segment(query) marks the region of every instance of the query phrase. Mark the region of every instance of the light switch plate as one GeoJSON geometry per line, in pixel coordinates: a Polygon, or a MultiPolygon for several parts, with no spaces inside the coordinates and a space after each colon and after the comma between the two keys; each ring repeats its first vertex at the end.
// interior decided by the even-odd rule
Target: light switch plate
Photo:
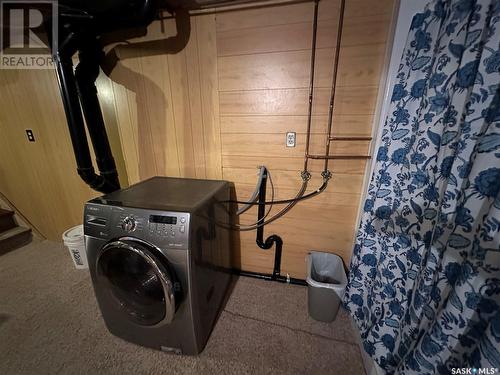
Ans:
{"type": "Polygon", "coordinates": [[[286,147],[295,147],[296,145],[296,132],[287,132],[286,135],[286,147]]]}

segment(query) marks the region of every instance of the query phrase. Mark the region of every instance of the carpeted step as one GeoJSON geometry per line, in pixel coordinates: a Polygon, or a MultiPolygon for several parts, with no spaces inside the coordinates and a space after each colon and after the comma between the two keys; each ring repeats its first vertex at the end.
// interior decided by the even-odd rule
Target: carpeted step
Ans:
{"type": "Polygon", "coordinates": [[[16,224],[14,220],[14,212],[0,208],[0,233],[12,228],[16,227],[16,224]]]}
{"type": "Polygon", "coordinates": [[[26,228],[17,226],[7,230],[0,233],[0,256],[10,251],[30,243],[32,238],[31,229],[26,228]]]}

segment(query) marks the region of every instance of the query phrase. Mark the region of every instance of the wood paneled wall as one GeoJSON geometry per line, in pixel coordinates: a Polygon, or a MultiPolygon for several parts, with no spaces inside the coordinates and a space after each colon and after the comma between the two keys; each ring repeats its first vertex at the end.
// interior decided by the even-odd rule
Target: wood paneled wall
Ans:
{"type": "Polygon", "coordinates": [[[84,202],[97,194],[81,182],[77,173],[63,109],[59,94],[55,72],[47,70],[43,71],[13,70],[0,70],[0,191],[43,236],[60,241],[63,230],[82,222],[82,209],[84,202]],[[32,143],[27,141],[25,129],[32,129],[36,142],[32,143]]]}
{"type": "MultiPolygon", "coordinates": [[[[300,173],[302,169],[306,133],[313,8],[313,3],[301,3],[292,5],[217,14],[217,46],[223,175],[225,179],[235,181],[239,198],[248,197],[253,189],[258,165],[266,165],[271,171],[278,199],[293,198],[301,184],[300,173]],[[287,131],[297,132],[297,146],[292,148],[285,147],[285,135],[287,131]]],[[[342,39],[332,133],[341,136],[371,136],[392,14],[393,0],[373,2],[360,0],[347,0],[342,39]]],[[[301,202],[283,218],[266,227],[266,234],[277,233],[284,239],[282,271],[295,276],[305,277],[304,259],[309,249],[338,253],[347,263],[351,254],[366,161],[339,159],[329,163],[333,176],[326,191],[318,197],[301,202]]],[[[311,153],[324,153],[328,109],[339,12],[339,0],[322,0],[319,6],[319,17],[311,147],[311,153]]],[[[241,232],[241,264],[244,269],[272,272],[274,252],[261,250],[255,245],[255,232],[241,232]]],[[[337,141],[332,144],[331,155],[368,155],[370,143],[363,141],[337,141]]],[[[309,184],[310,191],[321,185],[322,161],[312,161],[310,165],[313,177],[309,184]]],[[[242,216],[241,223],[254,223],[256,212],[254,208],[242,216]]]]}
{"type": "MultiPolygon", "coordinates": [[[[101,75],[98,85],[102,108],[123,184],[134,183],[155,175],[180,176],[200,178],[223,178],[235,182],[239,199],[249,198],[256,182],[258,165],[266,165],[271,171],[277,199],[293,197],[300,185],[306,129],[313,2],[240,10],[207,12],[184,19],[158,21],[149,26],[147,35],[107,49],[107,76],[101,75]],[[297,132],[297,147],[285,148],[286,131],[297,132]]],[[[0,71],[1,98],[0,125],[0,190],[47,238],[58,239],[65,228],[80,222],[83,202],[95,195],[78,178],[54,73],[50,71],[0,71]],[[27,144],[24,128],[33,128],[38,142],[27,144]]],[[[347,0],[339,67],[339,75],[333,125],[335,135],[371,135],[393,8],[393,0],[347,0]]],[[[305,276],[304,256],[312,249],[334,252],[349,260],[366,161],[345,159],[330,162],[333,177],[326,192],[315,198],[300,203],[284,217],[266,228],[266,234],[276,233],[284,239],[282,271],[296,277],[305,276]]],[[[324,147],[339,7],[339,0],[320,0],[312,132],[312,153],[323,153],[324,147]]],[[[243,269],[270,272],[273,264],[273,251],[263,251],[255,245],[255,232],[242,232],[239,264],[243,269]]],[[[331,153],[339,155],[365,155],[369,152],[370,142],[333,142],[331,153]]],[[[309,185],[311,190],[320,185],[321,161],[310,163],[313,177],[309,185]]],[[[241,223],[252,223],[257,217],[253,209],[241,217],[241,223]]]]}
{"type": "Polygon", "coordinates": [[[130,46],[118,46],[114,48],[121,61],[109,72],[115,108],[119,123],[120,136],[129,182],[134,183],[152,176],[159,175],[218,179],[222,177],[221,167],[219,105],[218,101],[215,23],[215,15],[201,15],[190,18],[188,30],[179,31],[173,19],[154,22],[148,29],[146,37],[130,40],[130,46]],[[155,41],[170,40],[175,47],[170,52],[168,43],[155,45],[155,41]],[[181,33],[189,33],[189,38],[185,38],[181,33]]]}

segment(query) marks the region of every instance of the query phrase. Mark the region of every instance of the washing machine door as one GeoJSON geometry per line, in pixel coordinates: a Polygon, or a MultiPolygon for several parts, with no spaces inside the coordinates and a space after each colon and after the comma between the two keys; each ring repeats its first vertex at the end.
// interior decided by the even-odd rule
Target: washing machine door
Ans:
{"type": "Polygon", "coordinates": [[[150,326],[170,323],[173,319],[175,312],[174,276],[165,258],[157,249],[139,240],[121,239],[109,243],[104,246],[96,262],[97,280],[100,290],[109,293],[105,303],[111,304],[114,308],[122,313],[135,324],[150,326]]]}

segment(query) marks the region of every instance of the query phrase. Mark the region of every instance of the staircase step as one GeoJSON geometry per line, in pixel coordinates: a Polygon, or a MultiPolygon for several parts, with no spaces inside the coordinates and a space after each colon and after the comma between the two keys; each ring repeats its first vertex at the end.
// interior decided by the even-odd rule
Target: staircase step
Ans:
{"type": "Polygon", "coordinates": [[[30,243],[32,238],[31,229],[26,228],[17,226],[0,233],[0,256],[10,251],[30,243]]]}
{"type": "Polygon", "coordinates": [[[15,228],[17,224],[15,223],[14,216],[14,212],[0,208],[0,232],[3,232],[9,229],[15,228]]]}

